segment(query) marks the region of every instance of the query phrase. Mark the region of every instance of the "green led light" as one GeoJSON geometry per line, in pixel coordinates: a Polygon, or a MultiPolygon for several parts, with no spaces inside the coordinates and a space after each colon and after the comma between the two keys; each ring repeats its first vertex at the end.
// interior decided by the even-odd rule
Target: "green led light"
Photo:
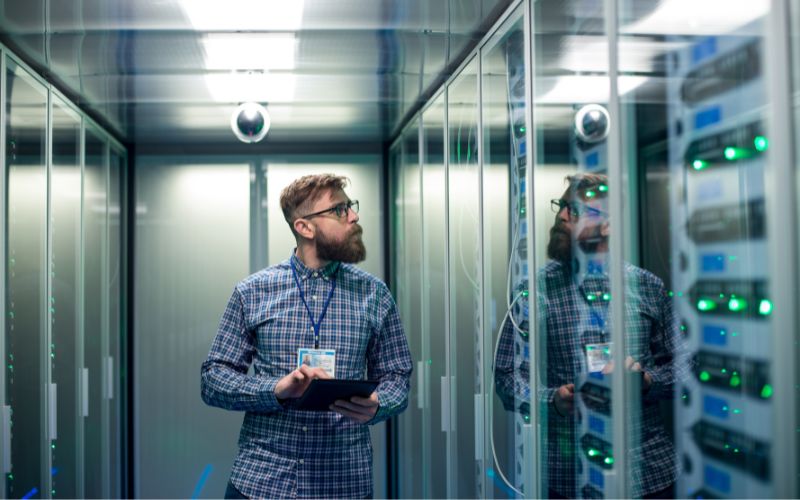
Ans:
{"type": "Polygon", "coordinates": [[[734,409],[733,412],[735,414],[740,414],[741,412],[741,410],[739,409],[734,409]]]}
{"type": "Polygon", "coordinates": [[[721,371],[721,373],[725,374],[727,373],[727,369],[726,368],[722,368],[721,371]]]}
{"type": "Polygon", "coordinates": [[[597,295],[593,294],[587,294],[586,297],[587,300],[591,302],[597,299],[597,295]]]}
{"type": "Polygon", "coordinates": [[[595,449],[591,448],[587,451],[587,454],[591,457],[593,457],[599,455],[599,451],[595,449]]]}
{"type": "Polygon", "coordinates": [[[710,380],[710,374],[706,371],[702,371],[699,375],[700,380],[704,382],[706,382],[710,380]]]}
{"type": "Polygon", "coordinates": [[[759,304],[759,314],[764,315],[770,315],[773,309],[773,305],[772,302],[766,299],[762,299],[759,304]]]}
{"type": "Polygon", "coordinates": [[[724,150],[724,155],[727,160],[732,161],[744,158],[749,154],[745,149],[733,147],[726,147],[724,150]]]}
{"type": "Polygon", "coordinates": [[[524,127],[519,127],[519,132],[522,133],[526,132],[526,128],[524,127]]]}
{"type": "Polygon", "coordinates": [[[673,291],[669,291],[668,294],[669,297],[673,297],[674,296],[674,292],[673,291]]]}
{"type": "Polygon", "coordinates": [[[765,384],[762,389],[760,394],[762,398],[766,399],[770,398],[773,393],[773,390],[770,384],[765,384]]]}
{"type": "Polygon", "coordinates": [[[524,418],[525,422],[529,422],[530,420],[530,415],[525,415],[524,418]]]}
{"type": "Polygon", "coordinates": [[[52,444],[51,445],[51,449],[53,449],[53,451],[56,447],[55,443],[54,443],[52,444]]]}
{"type": "Polygon", "coordinates": [[[614,463],[614,459],[611,457],[607,457],[604,459],[604,463],[609,464],[607,465],[611,465],[614,463]]]}
{"type": "Polygon", "coordinates": [[[429,365],[432,365],[432,359],[429,359],[428,362],[429,365]]]}
{"type": "Polygon", "coordinates": [[[9,480],[14,480],[14,478],[13,474],[10,474],[9,472],[8,476],[7,476],[9,480]]]}
{"type": "Polygon", "coordinates": [[[599,189],[600,192],[607,192],[608,190],[608,186],[604,184],[600,184],[598,189],[599,189]]]}
{"type": "Polygon", "coordinates": [[[700,299],[697,303],[697,309],[702,312],[711,311],[715,309],[717,305],[713,300],[709,299],[700,299]]]}
{"type": "Polygon", "coordinates": [[[731,377],[729,383],[730,387],[737,387],[741,385],[741,378],[737,375],[734,373],[731,377]]]}
{"type": "Polygon", "coordinates": [[[747,302],[745,300],[737,298],[732,298],[728,303],[728,308],[730,311],[737,312],[744,310],[747,306],[747,302]]]}
{"type": "Polygon", "coordinates": [[[591,198],[595,197],[596,193],[594,191],[590,190],[586,192],[585,195],[587,198],[591,198]]]}
{"type": "Polygon", "coordinates": [[[528,297],[529,295],[529,291],[525,290],[521,292],[523,297],[528,297]]]}
{"type": "Polygon", "coordinates": [[[610,301],[611,297],[610,293],[604,293],[602,296],[603,300],[606,301],[610,301]]]}
{"type": "Polygon", "coordinates": [[[702,170],[708,166],[708,162],[701,160],[697,159],[699,160],[695,160],[692,162],[692,166],[696,171],[702,170]]]}
{"type": "Polygon", "coordinates": [[[733,255],[729,255],[728,257],[729,261],[733,261],[737,260],[737,256],[733,255]]]}
{"type": "Polygon", "coordinates": [[[767,139],[763,136],[757,136],[754,140],[754,145],[756,149],[757,150],[761,152],[766,151],[768,148],[769,144],[767,139]]]}

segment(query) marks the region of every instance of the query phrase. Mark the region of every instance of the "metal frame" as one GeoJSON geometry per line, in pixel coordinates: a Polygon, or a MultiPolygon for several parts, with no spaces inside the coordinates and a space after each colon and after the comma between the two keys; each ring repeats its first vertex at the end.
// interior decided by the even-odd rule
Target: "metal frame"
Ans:
{"type": "Polygon", "coordinates": [[[57,418],[57,405],[53,408],[55,385],[52,379],[52,364],[49,354],[52,342],[52,326],[53,312],[49,302],[52,297],[52,242],[53,230],[51,222],[52,216],[52,188],[53,138],[52,127],[53,95],[48,85],[46,97],[45,139],[46,203],[44,227],[45,231],[44,277],[45,292],[42,304],[45,321],[43,350],[41,354],[43,362],[43,380],[45,385],[43,389],[44,439],[42,445],[43,452],[42,483],[42,493],[45,498],[52,498],[52,453],[50,453],[51,442],[54,437],[53,433],[53,419],[57,418]]]}
{"type": "Polygon", "coordinates": [[[769,194],[766,198],[770,293],[774,307],[772,316],[773,360],[770,376],[773,383],[773,418],[774,440],[771,459],[774,474],[775,496],[779,498],[796,497],[799,489],[797,470],[798,451],[797,414],[797,392],[798,372],[797,368],[798,308],[798,249],[797,160],[794,147],[796,137],[792,119],[793,101],[790,49],[790,10],[787,0],[772,0],[767,20],[765,61],[769,107],[767,114],[770,143],[769,161],[765,171],[765,192],[769,194]]]}
{"type": "MultiPolygon", "coordinates": [[[[0,190],[2,201],[0,205],[0,290],[2,297],[0,301],[0,336],[3,340],[0,344],[0,359],[6,360],[5,346],[6,330],[6,295],[7,291],[6,282],[7,242],[7,229],[6,225],[7,217],[7,187],[6,183],[7,173],[6,157],[7,88],[7,56],[5,47],[0,46],[0,170],[2,170],[0,177],[0,190]]],[[[6,456],[11,454],[10,429],[6,429],[7,416],[10,412],[10,407],[6,407],[6,370],[2,369],[0,373],[0,441],[0,465],[0,486],[4,496],[7,491],[7,475],[6,471],[10,469],[10,463],[7,463],[6,456]]]]}
{"type": "Polygon", "coordinates": [[[524,24],[526,103],[526,141],[527,147],[526,174],[526,187],[527,203],[526,222],[528,229],[528,241],[527,245],[529,294],[528,299],[529,321],[529,358],[533,366],[529,370],[529,385],[532,398],[537,398],[530,406],[531,423],[528,429],[531,455],[528,466],[525,493],[531,498],[544,498],[544,491],[539,472],[539,459],[542,455],[541,451],[542,419],[538,397],[539,380],[538,376],[539,344],[538,284],[534,274],[536,269],[534,239],[533,235],[537,234],[533,209],[536,200],[534,196],[534,170],[538,157],[538,147],[533,132],[537,117],[533,103],[535,92],[533,72],[536,65],[533,31],[533,7],[531,1],[525,1],[524,24]]]}

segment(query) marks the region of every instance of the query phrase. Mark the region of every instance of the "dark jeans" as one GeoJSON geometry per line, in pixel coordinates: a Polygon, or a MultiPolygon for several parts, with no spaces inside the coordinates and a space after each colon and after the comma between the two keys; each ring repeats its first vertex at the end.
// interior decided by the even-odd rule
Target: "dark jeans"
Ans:
{"type": "Polygon", "coordinates": [[[226,499],[247,499],[247,497],[245,496],[235,488],[230,480],[228,481],[224,497],[226,499]]]}

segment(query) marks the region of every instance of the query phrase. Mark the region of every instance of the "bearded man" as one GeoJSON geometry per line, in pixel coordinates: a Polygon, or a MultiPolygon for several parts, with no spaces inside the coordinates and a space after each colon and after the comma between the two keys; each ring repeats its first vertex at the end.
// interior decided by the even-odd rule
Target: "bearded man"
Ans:
{"type": "MultiPolygon", "coordinates": [[[[540,368],[542,385],[532,392],[529,383],[529,360],[515,356],[513,327],[509,321],[501,334],[495,366],[495,387],[507,411],[529,412],[533,392],[544,412],[542,416],[546,423],[546,465],[543,480],[548,498],[575,498],[581,495],[584,484],[579,484],[581,467],[578,423],[587,416],[578,414],[575,399],[581,395],[577,383],[593,372],[612,373],[614,363],[595,356],[599,348],[612,353],[610,314],[609,246],[608,185],[606,177],[600,174],[582,173],[567,177],[568,186],[561,198],[550,201],[556,216],[546,251],[550,260],[537,274],[538,327],[533,338],[544,345],[541,361],[546,361],[546,368],[540,368]]],[[[626,338],[625,371],[640,376],[641,398],[628,402],[641,408],[641,421],[630,431],[633,444],[627,452],[634,498],[674,498],[678,466],[674,447],[662,419],[658,401],[673,399],[676,383],[689,376],[690,367],[685,358],[685,347],[667,290],[660,279],[647,270],[625,263],[626,338]]]]}
{"type": "Polygon", "coordinates": [[[282,191],[280,201],[283,214],[296,239],[296,248],[288,260],[256,273],[237,284],[227,306],[201,374],[203,400],[210,405],[245,413],[239,440],[239,452],[233,466],[225,498],[295,498],[299,497],[368,498],[372,496],[372,449],[367,425],[382,422],[406,409],[412,369],[411,355],[395,303],[384,282],[352,265],[367,257],[358,216],[358,201],[349,199],[344,190],[348,179],[330,174],[299,177],[282,191]],[[327,413],[297,410],[295,403],[314,379],[334,378],[379,380],[378,388],[368,397],[337,401],[327,413]],[[252,362],[253,375],[247,375],[252,362]]]}

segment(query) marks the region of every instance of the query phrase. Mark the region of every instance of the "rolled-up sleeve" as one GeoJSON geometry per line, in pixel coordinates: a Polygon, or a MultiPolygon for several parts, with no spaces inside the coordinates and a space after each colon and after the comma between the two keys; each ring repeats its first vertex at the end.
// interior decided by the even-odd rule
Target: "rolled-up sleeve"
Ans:
{"type": "Polygon", "coordinates": [[[279,379],[275,377],[257,376],[248,375],[248,369],[256,351],[254,332],[248,329],[245,319],[245,306],[242,293],[237,285],[220,320],[219,327],[208,356],[201,369],[201,397],[206,404],[229,410],[267,412],[284,410],[273,392],[279,379]]]}

